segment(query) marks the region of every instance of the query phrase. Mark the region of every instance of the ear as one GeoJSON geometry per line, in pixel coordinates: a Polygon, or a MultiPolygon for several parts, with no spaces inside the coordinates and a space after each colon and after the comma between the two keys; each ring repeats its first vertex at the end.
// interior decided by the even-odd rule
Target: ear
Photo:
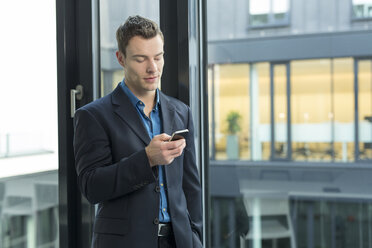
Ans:
{"type": "Polygon", "coordinates": [[[123,53],[119,51],[116,51],[116,56],[119,63],[122,67],[125,67],[125,57],[123,53]]]}

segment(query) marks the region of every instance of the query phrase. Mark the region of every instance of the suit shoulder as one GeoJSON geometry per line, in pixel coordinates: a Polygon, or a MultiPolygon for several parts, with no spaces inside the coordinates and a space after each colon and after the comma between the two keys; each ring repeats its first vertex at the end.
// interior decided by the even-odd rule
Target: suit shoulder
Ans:
{"type": "Polygon", "coordinates": [[[95,100],[83,106],[76,111],[87,111],[92,113],[93,114],[103,113],[106,112],[111,105],[111,94],[109,94],[101,98],[95,100]]]}
{"type": "Polygon", "coordinates": [[[189,109],[189,106],[185,104],[185,103],[178,99],[167,95],[163,93],[160,94],[171,104],[171,105],[175,107],[175,109],[181,111],[181,112],[186,111],[190,110],[189,109]]]}

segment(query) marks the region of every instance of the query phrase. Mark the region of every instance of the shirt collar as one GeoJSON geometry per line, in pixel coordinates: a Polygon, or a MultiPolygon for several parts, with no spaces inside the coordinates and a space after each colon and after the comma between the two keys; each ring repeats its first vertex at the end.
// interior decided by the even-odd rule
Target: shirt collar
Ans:
{"type": "MultiPolygon", "coordinates": [[[[130,101],[133,105],[135,107],[137,107],[144,108],[144,104],[141,100],[137,98],[127,86],[125,83],[125,79],[124,78],[120,84],[120,85],[124,92],[128,97],[130,101]]],[[[154,107],[154,110],[158,110],[159,106],[160,106],[159,93],[159,89],[156,89],[156,103],[154,107]]]]}

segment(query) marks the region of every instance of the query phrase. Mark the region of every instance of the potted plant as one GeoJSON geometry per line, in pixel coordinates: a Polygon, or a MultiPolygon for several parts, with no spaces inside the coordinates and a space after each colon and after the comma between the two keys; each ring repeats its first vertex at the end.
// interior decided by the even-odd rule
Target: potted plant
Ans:
{"type": "Polygon", "coordinates": [[[239,141],[238,132],[241,131],[240,121],[242,117],[241,116],[239,112],[235,111],[230,111],[227,116],[226,120],[228,125],[227,131],[228,133],[226,143],[226,148],[227,158],[230,159],[239,159],[239,141]]]}

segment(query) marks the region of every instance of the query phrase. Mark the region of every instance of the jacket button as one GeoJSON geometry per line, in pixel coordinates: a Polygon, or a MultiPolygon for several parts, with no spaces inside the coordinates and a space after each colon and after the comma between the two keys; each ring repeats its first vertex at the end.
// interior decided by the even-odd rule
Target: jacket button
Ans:
{"type": "Polygon", "coordinates": [[[156,226],[157,225],[159,224],[159,219],[157,218],[155,218],[153,222],[156,226]]]}
{"type": "Polygon", "coordinates": [[[158,186],[155,187],[155,192],[159,193],[160,191],[160,187],[158,186]]]}

